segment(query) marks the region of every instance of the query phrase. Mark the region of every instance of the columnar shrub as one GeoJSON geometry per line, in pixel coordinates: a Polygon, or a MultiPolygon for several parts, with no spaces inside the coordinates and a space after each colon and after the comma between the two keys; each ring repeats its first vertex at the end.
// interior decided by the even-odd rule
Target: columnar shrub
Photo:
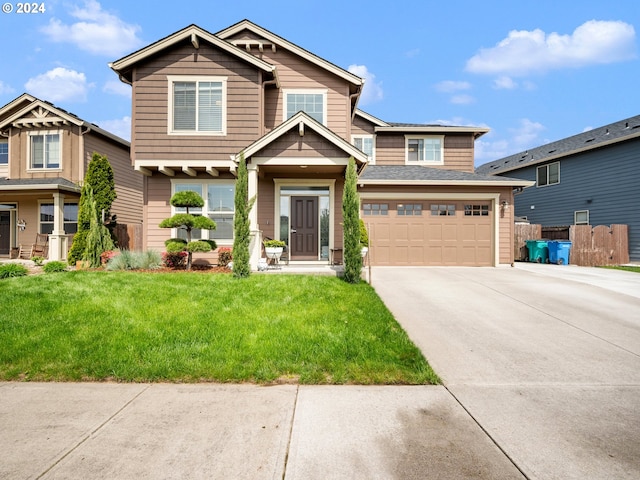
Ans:
{"type": "Polygon", "coordinates": [[[235,204],[234,229],[233,259],[233,275],[237,278],[244,278],[250,276],[250,254],[249,250],[250,238],[250,227],[249,214],[255,201],[255,197],[249,200],[248,193],[248,174],[244,154],[241,154],[237,172],[237,176],[235,194],[234,200],[235,204]]]}
{"type": "Polygon", "coordinates": [[[360,240],[361,238],[359,212],[360,205],[359,196],[357,192],[357,174],[354,159],[350,157],[346,172],[343,194],[343,217],[344,239],[344,279],[349,283],[358,283],[360,279],[362,264],[360,240]]]}

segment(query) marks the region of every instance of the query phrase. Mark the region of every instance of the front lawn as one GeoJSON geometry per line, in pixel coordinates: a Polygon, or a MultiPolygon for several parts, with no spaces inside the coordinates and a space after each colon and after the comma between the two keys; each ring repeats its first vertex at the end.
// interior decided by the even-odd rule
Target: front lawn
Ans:
{"type": "Polygon", "coordinates": [[[0,282],[0,380],[182,382],[214,381],[219,382],[297,382],[307,384],[419,384],[438,383],[438,378],[370,286],[364,283],[353,285],[329,276],[255,275],[241,281],[230,276],[196,273],[158,273],[78,271],[7,279],[0,282]]]}

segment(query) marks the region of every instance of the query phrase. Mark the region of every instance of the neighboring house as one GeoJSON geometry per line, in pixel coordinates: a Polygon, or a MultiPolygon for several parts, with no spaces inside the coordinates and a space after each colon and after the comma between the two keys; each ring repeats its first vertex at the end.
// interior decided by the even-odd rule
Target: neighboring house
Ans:
{"type": "MultiPolygon", "coordinates": [[[[338,259],[343,245],[342,200],[345,170],[351,156],[357,164],[362,217],[370,228],[370,257],[373,265],[494,265],[513,262],[513,189],[528,186],[531,182],[474,174],[474,141],[489,130],[483,128],[386,123],[356,108],[365,80],[245,19],[215,35],[193,24],[110,64],[121,80],[132,85],[132,164],[145,175],[144,242],[147,248],[164,249],[164,240],[182,233],[158,228],[160,221],[179,211],[168,203],[173,193],[191,188],[202,195],[206,205],[197,212],[216,220],[217,230],[196,232],[197,237],[215,239],[219,246],[232,246],[236,166],[242,153],[248,161],[249,193],[257,202],[250,214],[252,235],[251,265],[257,267],[263,237],[282,239],[289,245],[290,261],[321,262],[338,259]]],[[[215,254],[199,258],[215,259],[215,254]]]]}
{"type": "Polygon", "coordinates": [[[47,234],[49,240],[48,257],[52,260],[65,260],[73,235],[77,229],[78,202],[85,173],[94,152],[107,156],[114,171],[117,198],[112,205],[112,214],[116,214],[118,223],[131,224],[140,223],[142,219],[142,176],[132,168],[130,160],[130,146],[128,142],[48,102],[23,94],[0,109],[0,256],[9,256],[20,245],[33,245],[37,234],[47,234]]]}
{"type": "Polygon", "coordinates": [[[623,120],[485,164],[477,168],[476,172],[485,175],[508,176],[536,182],[536,187],[528,189],[515,197],[515,215],[526,218],[531,223],[547,226],[563,226],[577,224],[604,225],[627,224],[629,236],[629,258],[635,262],[640,261],[640,171],[640,115],[623,120]]]}

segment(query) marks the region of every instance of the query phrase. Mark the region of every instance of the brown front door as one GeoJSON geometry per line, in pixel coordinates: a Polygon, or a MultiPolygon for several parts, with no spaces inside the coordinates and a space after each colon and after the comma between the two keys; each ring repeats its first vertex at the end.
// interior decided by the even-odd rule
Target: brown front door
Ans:
{"type": "Polygon", "coordinates": [[[0,211],[0,255],[8,255],[10,250],[10,212],[4,211],[0,211]]]}
{"type": "Polygon", "coordinates": [[[306,196],[293,196],[291,199],[291,243],[290,247],[292,260],[318,260],[318,197],[306,196]]]}

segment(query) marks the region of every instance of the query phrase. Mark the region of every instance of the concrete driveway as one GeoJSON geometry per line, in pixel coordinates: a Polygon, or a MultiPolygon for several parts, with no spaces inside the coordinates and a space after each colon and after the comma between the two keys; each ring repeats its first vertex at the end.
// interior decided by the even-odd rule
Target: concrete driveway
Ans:
{"type": "Polygon", "coordinates": [[[640,274],[584,267],[528,264],[516,264],[515,268],[375,268],[372,274],[373,286],[443,380],[446,388],[522,473],[530,479],[640,479],[640,274]]]}

